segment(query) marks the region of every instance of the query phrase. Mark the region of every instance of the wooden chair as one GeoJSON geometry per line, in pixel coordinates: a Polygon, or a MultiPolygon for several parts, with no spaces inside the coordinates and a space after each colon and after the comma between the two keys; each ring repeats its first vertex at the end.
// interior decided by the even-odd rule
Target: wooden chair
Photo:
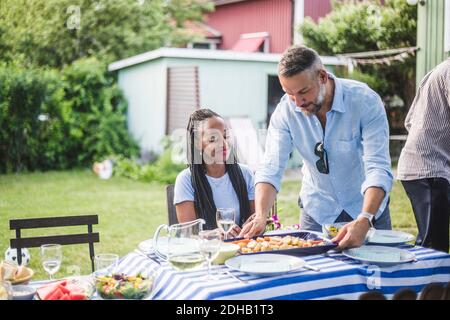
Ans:
{"type": "Polygon", "coordinates": [[[444,291],[442,296],[442,300],[450,300],[450,282],[445,286],[444,291]]]}
{"type": "MultiPolygon", "coordinates": [[[[168,221],[169,225],[176,224],[178,224],[178,222],[175,205],[173,204],[174,194],[174,186],[175,185],[171,184],[166,186],[166,199],[167,203],[168,221]]],[[[273,215],[277,213],[277,200],[276,198],[274,204],[269,213],[268,219],[270,219],[273,215]]]]}
{"type": "Polygon", "coordinates": [[[444,286],[440,284],[436,283],[431,283],[426,286],[425,287],[420,294],[419,299],[420,300],[441,300],[444,294],[445,290],[444,286]]]}
{"type": "Polygon", "coordinates": [[[91,262],[92,271],[94,271],[94,243],[99,242],[99,233],[93,233],[92,227],[94,224],[98,224],[98,215],[85,215],[81,216],[50,217],[46,218],[18,219],[10,220],[10,230],[15,230],[16,238],[10,240],[10,246],[17,249],[17,256],[19,266],[22,262],[22,248],[34,248],[39,247],[44,244],[53,244],[68,245],[88,243],[91,262]],[[50,228],[55,227],[82,226],[83,225],[87,225],[87,233],[78,234],[47,236],[31,237],[22,237],[21,232],[24,229],[50,228]]]}
{"type": "Polygon", "coordinates": [[[403,288],[394,293],[392,300],[417,300],[418,295],[417,294],[415,291],[409,288],[403,288]]]}
{"type": "Polygon", "coordinates": [[[387,300],[385,296],[380,292],[376,291],[370,291],[364,293],[359,296],[358,300],[387,300]]]}

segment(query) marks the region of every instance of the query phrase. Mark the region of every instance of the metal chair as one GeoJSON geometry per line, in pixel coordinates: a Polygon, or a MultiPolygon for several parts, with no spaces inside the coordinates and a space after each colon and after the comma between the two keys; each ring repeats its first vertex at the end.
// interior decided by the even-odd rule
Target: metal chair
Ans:
{"type": "Polygon", "coordinates": [[[94,271],[94,243],[99,242],[99,233],[94,233],[91,227],[95,224],[98,224],[98,215],[83,215],[81,216],[75,216],[53,217],[43,218],[21,219],[14,219],[10,220],[10,230],[15,230],[16,239],[10,239],[10,246],[17,249],[17,256],[19,266],[22,262],[22,248],[34,248],[39,247],[44,244],[51,244],[70,245],[88,243],[91,262],[92,271],[94,271]],[[83,225],[87,225],[87,233],[77,234],[31,237],[22,237],[21,231],[25,229],[50,228],[57,227],[82,226],[83,225]]]}

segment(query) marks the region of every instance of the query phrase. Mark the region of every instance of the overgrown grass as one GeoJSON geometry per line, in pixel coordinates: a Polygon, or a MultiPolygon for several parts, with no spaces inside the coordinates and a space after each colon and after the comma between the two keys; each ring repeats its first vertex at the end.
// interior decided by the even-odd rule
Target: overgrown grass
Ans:
{"type": "MultiPolygon", "coordinates": [[[[22,218],[90,214],[99,214],[99,225],[93,228],[100,233],[100,243],[95,245],[95,253],[116,253],[122,256],[134,249],[140,241],[150,238],[158,225],[167,222],[165,187],[161,184],[139,182],[115,177],[106,181],[99,179],[89,171],[72,171],[37,173],[14,175],[0,175],[0,254],[3,254],[9,245],[9,239],[15,235],[9,229],[9,220],[13,218],[22,218]]],[[[396,183],[391,196],[391,212],[394,228],[416,233],[416,225],[409,202],[400,183],[396,183]]],[[[300,185],[299,181],[285,181],[278,197],[278,207],[281,211],[279,215],[284,225],[298,223],[299,215],[297,200],[300,185]]],[[[82,275],[91,272],[87,245],[63,246],[64,258],[61,270],[56,276],[62,277],[72,274],[71,266],[80,266],[82,275]]],[[[40,264],[39,249],[30,249],[32,257],[30,266],[36,271],[35,280],[48,277],[40,264]]],[[[81,228],[57,229],[55,235],[64,232],[85,232],[81,228]]],[[[24,232],[24,235],[36,235],[40,232],[34,231],[24,232]]]]}

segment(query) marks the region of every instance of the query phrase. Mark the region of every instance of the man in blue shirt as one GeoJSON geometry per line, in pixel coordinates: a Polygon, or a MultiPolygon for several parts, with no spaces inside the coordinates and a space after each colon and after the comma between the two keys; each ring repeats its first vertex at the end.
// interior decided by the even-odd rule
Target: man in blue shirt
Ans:
{"type": "Polygon", "coordinates": [[[284,53],[278,67],[279,82],[286,93],[282,98],[271,118],[266,141],[266,148],[264,158],[255,176],[255,219],[243,228],[241,236],[249,237],[259,234],[264,231],[267,215],[281,186],[281,181],[289,155],[295,146],[303,159],[303,178],[299,201],[303,207],[300,225],[305,230],[321,231],[321,225],[339,222],[348,222],[333,240],[339,243],[340,248],[361,246],[371,225],[379,229],[391,229],[391,225],[388,204],[393,179],[389,151],[389,127],[384,106],[379,96],[365,84],[355,81],[338,78],[326,71],[317,53],[312,49],[302,46],[293,46],[284,53]]]}

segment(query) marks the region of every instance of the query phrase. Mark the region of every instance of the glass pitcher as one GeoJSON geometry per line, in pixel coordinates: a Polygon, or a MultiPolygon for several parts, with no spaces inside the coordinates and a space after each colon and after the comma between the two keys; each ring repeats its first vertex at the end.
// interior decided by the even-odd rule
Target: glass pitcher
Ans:
{"type": "Polygon", "coordinates": [[[200,251],[200,245],[199,232],[203,230],[203,226],[206,222],[202,219],[198,219],[193,221],[169,226],[164,224],[159,226],[155,233],[153,240],[155,253],[158,257],[170,263],[172,267],[178,270],[194,270],[201,267],[205,260],[200,251]],[[159,233],[164,229],[167,230],[167,241],[165,244],[159,233]]]}

